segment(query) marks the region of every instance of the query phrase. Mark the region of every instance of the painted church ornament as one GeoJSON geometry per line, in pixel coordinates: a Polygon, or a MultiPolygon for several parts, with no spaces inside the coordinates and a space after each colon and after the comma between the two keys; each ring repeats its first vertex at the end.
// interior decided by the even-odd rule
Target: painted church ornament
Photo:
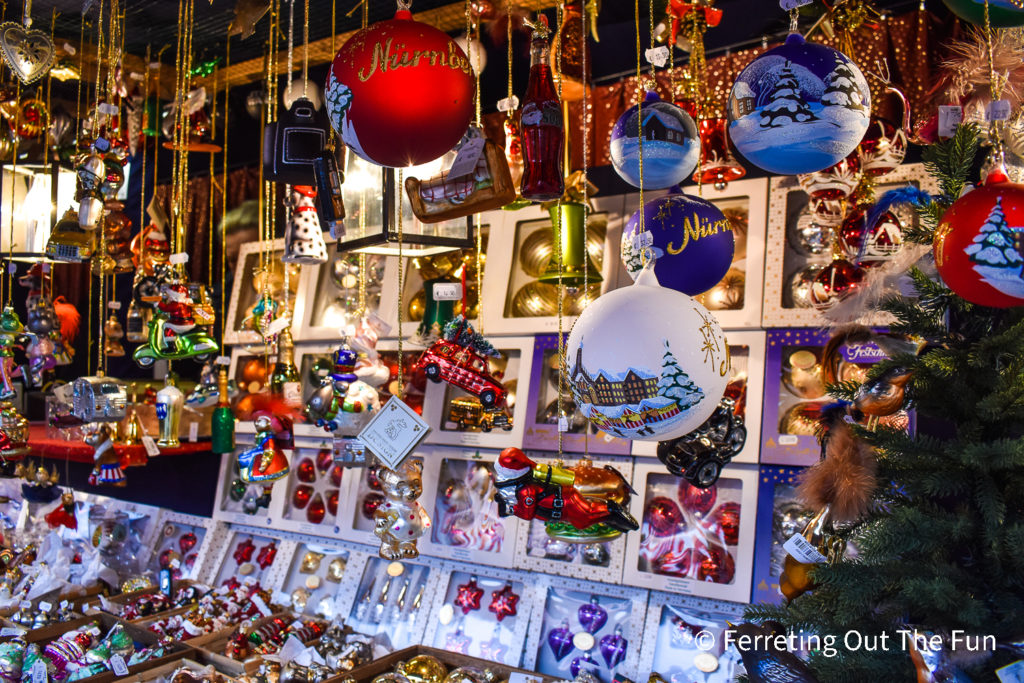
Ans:
{"type": "Polygon", "coordinates": [[[1009,182],[1002,169],[990,173],[983,184],[960,198],[945,212],[938,227],[933,245],[935,261],[942,281],[959,296],[975,304],[1000,308],[1024,305],[1024,197],[1024,185],[1009,182]]]}
{"type": "Polygon", "coordinates": [[[706,420],[714,411],[725,390],[730,368],[728,346],[717,320],[702,306],[685,294],[659,285],[653,268],[647,267],[632,286],[611,291],[587,307],[574,324],[567,341],[566,358],[569,388],[581,413],[603,432],[624,438],[646,441],[665,441],[687,434],[706,420]],[[622,330],[630,330],[628,342],[623,343],[622,330]]]}
{"type": "Polygon", "coordinates": [[[712,288],[725,276],[732,264],[735,246],[731,222],[714,204],[702,198],[684,194],[677,185],[665,196],[648,202],[631,217],[623,231],[621,246],[622,260],[634,281],[643,269],[643,252],[648,249],[655,259],[654,271],[661,285],[694,297],[712,288]],[[641,212],[643,218],[641,231],[641,212]]]}
{"type": "Polygon", "coordinates": [[[610,156],[616,172],[629,184],[648,190],[664,189],[683,182],[694,172],[701,150],[701,143],[696,124],[684,110],[674,104],[663,101],[654,91],[647,91],[642,106],[635,105],[624,112],[613,127],[610,140],[610,156]],[[641,184],[640,161],[640,135],[643,139],[643,180],[641,184]]]}
{"type": "Polygon", "coordinates": [[[730,139],[745,158],[766,171],[785,175],[811,173],[830,167],[846,157],[857,148],[869,126],[871,106],[868,84],[858,67],[845,55],[831,48],[806,41],[799,33],[791,33],[784,44],[767,52],[755,59],[740,73],[730,93],[728,107],[730,139]]]}
{"type": "Polygon", "coordinates": [[[422,164],[442,156],[460,141],[472,118],[475,82],[469,59],[455,41],[439,29],[413,20],[407,2],[399,2],[400,7],[393,19],[379,22],[357,32],[339,49],[332,63],[325,88],[325,99],[330,122],[347,146],[363,159],[382,166],[404,167],[422,164]],[[395,93],[401,93],[401,102],[396,104],[395,93]]]}

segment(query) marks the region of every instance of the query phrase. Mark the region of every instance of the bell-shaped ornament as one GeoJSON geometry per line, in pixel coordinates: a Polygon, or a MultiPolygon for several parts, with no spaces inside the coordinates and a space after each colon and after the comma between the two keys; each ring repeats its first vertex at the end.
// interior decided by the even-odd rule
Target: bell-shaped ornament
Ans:
{"type": "Polygon", "coordinates": [[[286,206],[291,208],[291,216],[286,228],[285,243],[285,252],[281,257],[281,262],[314,265],[327,262],[326,247],[316,207],[317,192],[312,186],[292,185],[285,201],[286,206]]]}
{"type": "Polygon", "coordinates": [[[698,128],[701,144],[701,153],[700,162],[693,176],[694,181],[705,184],[711,184],[718,190],[724,189],[728,182],[739,180],[746,175],[746,170],[733,155],[728,140],[726,118],[704,118],[699,121],[698,128]]]}
{"type": "Polygon", "coordinates": [[[554,248],[550,260],[538,279],[541,283],[556,284],[560,283],[569,288],[582,287],[585,281],[591,284],[599,283],[603,280],[600,270],[591,262],[587,247],[586,222],[588,210],[585,204],[575,202],[566,202],[549,208],[554,248]],[[562,267],[559,275],[558,250],[560,244],[562,253],[562,267]]]}

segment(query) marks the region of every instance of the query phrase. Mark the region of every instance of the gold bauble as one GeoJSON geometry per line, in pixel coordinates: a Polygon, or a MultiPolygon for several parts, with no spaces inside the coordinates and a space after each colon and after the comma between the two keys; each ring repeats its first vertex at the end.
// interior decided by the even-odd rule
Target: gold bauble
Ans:
{"type": "Polygon", "coordinates": [[[709,290],[695,298],[709,310],[737,310],[742,308],[744,304],[745,280],[745,272],[732,267],[719,282],[709,290]]]}
{"type": "Polygon", "coordinates": [[[409,302],[407,311],[408,321],[418,322],[422,320],[425,310],[425,301],[426,295],[424,290],[420,289],[412,298],[409,302]]]}
{"type": "Polygon", "coordinates": [[[448,673],[447,668],[437,658],[430,655],[417,655],[396,667],[396,671],[402,674],[412,683],[442,683],[448,673]]]}

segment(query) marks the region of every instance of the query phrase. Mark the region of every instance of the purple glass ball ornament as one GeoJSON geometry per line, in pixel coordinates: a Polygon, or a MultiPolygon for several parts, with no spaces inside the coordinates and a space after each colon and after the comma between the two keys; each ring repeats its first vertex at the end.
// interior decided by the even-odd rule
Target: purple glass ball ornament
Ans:
{"type": "Polygon", "coordinates": [[[601,655],[609,669],[613,668],[623,661],[625,657],[628,645],[628,641],[621,634],[621,628],[616,628],[615,633],[606,635],[602,637],[599,644],[601,655]]]}
{"type": "Polygon", "coordinates": [[[667,195],[648,202],[632,215],[623,230],[621,245],[622,261],[631,277],[635,280],[643,269],[646,250],[655,258],[654,273],[662,286],[695,296],[712,288],[725,276],[732,264],[735,246],[731,223],[715,205],[705,199],[684,194],[677,185],[667,195]],[[641,213],[644,217],[641,231],[641,213]]]}
{"type": "Polygon", "coordinates": [[[560,626],[551,630],[547,637],[547,641],[557,662],[560,661],[566,657],[574,648],[573,641],[573,636],[568,627],[568,623],[563,622],[560,626]]]}
{"type": "Polygon", "coordinates": [[[592,596],[590,602],[582,605],[578,608],[577,617],[580,624],[589,634],[596,634],[604,626],[608,619],[608,615],[605,609],[599,605],[597,596],[592,596]]]}

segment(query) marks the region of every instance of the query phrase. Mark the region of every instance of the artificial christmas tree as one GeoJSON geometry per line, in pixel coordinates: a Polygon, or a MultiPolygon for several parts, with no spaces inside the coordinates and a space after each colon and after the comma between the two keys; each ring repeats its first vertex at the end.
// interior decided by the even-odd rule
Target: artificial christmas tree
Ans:
{"type": "MultiPolygon", "coordinates": [[[[917,411],[917,434],[887,427],[851,426],[857,444],[838,447],[826,432],[823,438],[824,459],[811,470],[801,489],[808,507],[822,509],[837,491],[850,495],[835,483],[856,481],[867,501],[866,512],[831,530],[835,539],[851,542],[858,552],[824,561],[810,571],[814,587],[782,607],[757,605],[747,609],[746,619],[764,624],[776,620],[791,633],[814,634],[836,648],[812,647],[808,663],[820,682],[903,681],[921,681],[945,680],[998,681],[997,670],[1023,658],[1024,621],[1024,417],[1024,307],[997,309],[978,306],[955,295],[922,266],[908,272],[916,296],[892,295],[879,305],[896,317],[889,331],[918,342],[872,367],[863,385],[847,382],[831,388],[834,397],[851,402],[850,417],[860,417],[854,405],[870,395],[886,394],[887,384],[900,377],[906,401],[917,411]],[[851,451],[865,445],[873,452],[876,468],[851,451]],[[938,637],[926,644],[914,635],[938,637]]],[[[925,149],[926,167],[941,180],[941,196],[902,191],[902,197],[913,196],[922,223],[905,232],[910,242],[929,245],[944,210],[961,195],[978,148],[977,129],[962,125],[952,139],[925,149]]],[[[1004,243],[997,215],[979,245],[979,254],[1004,243]]]]}

